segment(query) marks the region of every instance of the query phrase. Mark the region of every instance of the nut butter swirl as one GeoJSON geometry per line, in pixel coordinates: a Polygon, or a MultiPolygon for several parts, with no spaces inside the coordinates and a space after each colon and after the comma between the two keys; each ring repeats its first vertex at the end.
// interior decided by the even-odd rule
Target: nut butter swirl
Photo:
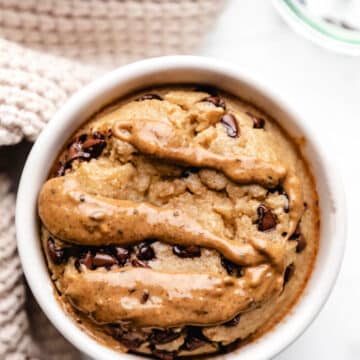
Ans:
{"type": "Polygon", "coordinates": [[[238,314],[254,306],[258,306],[271,297],[278,295],[282,288],[282,275],[277,272],[269,265],[264,264],[257,267],[247,268],[243,277],[235,278],[229,276],[223,277],[202,273],[169,273],[141,268],[124,268],[107,272],[99,270],[91,271],[85,270],[80,273],[73,267],[68,266],[64,274],[65,292],[69,297],[73,305],[81,311],[90,315],[94,321],[101,324],[131,321],[135,326],[144,327],[150,326],[163,328],[187,325],[215,325],[231,319],[238,314]],[[142,301],[144,291],[149,295],[147,302],[142,301]]]}
{"type": "Polygon", "coordinates": [[[92,195],[81,190],[75,176],[69,176],[50,179],[44,184],[39,197],[39,214],[44,225],[54,236],[71,243],[94,246],[114,244],[121,245],[131,245],[152,238],[161,240],[170,244],[193,245],[215,249],[233,262],[242,265],[256,265],[272,259],[276,265],[282,267],[283,255],[282,251],[283,247],[268,241],[253,241],[264,245],[259,253],[251,244],[242,244],[229,239],[222,238],[212,233],[184,213],[178,210],[157,207],[147,203],[141,203],[125,200],[119,200],[96,195],[92,195]]]}

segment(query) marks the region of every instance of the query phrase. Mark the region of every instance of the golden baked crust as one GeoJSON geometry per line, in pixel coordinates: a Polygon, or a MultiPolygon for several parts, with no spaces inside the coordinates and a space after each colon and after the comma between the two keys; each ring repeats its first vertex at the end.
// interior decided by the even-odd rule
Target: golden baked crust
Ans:
{"type": "Polygon", "coordinates": [[[114,339],[131,351],[149,354],[162,359],[226,351],[228,346],[263,332],[282,318],[299,296],[310,274],[316,254],[319,234],[319,215],[314,180],[297,147],[274,121],[252,106],[227,94],[206,88],[188,87],[160,88],[134,95],[102,110],[76,132],[58,158],[49,179],[43,186],[39,196],[39,213],[42,223],[42,240],[50,271],[62,302],[83,320],[87,329],[95,335],[101,333],[102,340],[114,346],[114,339]]]}

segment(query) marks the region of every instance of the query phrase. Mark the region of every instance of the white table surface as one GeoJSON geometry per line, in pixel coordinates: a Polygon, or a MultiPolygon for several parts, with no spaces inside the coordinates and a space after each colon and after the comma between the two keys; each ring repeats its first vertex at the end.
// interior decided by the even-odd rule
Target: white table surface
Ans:
{"type": "Polygon", "coordinates": [[[318,317],[305,334],[279,356],[275,360],[333,359],[346,360],[360,360],[360,230],[360,190],[360,58],[336,54],[323,49],[296,34],[283,21],[274,10],[269,0],[229,0],[228,5],[215,27],[209,35],[205,45],[200,54],[230,61],[240,67],[245,67],[273,84],[276,89],[287,97],[288,101],[300,110],[314,130],[320,132],[330,145],[329,151],[333,156],[341,173],[347,195],[348,221],[348,236],[344,262],[335,288],[328,302],[318,317]]]}

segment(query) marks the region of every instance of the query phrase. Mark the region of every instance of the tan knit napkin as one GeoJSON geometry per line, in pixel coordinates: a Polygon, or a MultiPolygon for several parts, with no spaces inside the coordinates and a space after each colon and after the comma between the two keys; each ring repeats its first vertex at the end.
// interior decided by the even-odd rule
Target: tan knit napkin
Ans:
{"type": "Polygon", "coordinates": [[[50,324],[42,313],[26,288],[16,250],[14,222],[15,195],[16,183],[27,153],[35,140],[50,118],[72,93],[100,74],[118,65],[146,57],[178,53],[190,53],[195,50],[221,10],[225,0],[0,0],[0,356],[0,360],[35,359],[79,359],[80,355],[50,324]]]}

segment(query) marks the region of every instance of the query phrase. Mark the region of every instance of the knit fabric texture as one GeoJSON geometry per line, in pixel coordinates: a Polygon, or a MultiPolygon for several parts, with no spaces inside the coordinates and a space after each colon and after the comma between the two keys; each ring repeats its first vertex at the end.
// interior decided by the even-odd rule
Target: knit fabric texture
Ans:
{"type": "Polygon", "coordinates": [[[80,359],[81,355],[56,331],[41,312],[26,286],[17,254],[14,224],[15,196],[16,183],[25,157],[30,148],[29,142],[33,142],[49,120],[70,95],[104,72],[116,66],[146,57],[179,53],[192,53],[199,47],[204,36],[223,7],[225,0],[0,0],[0,359],[9,360],[36,359],[80,359]]]}

